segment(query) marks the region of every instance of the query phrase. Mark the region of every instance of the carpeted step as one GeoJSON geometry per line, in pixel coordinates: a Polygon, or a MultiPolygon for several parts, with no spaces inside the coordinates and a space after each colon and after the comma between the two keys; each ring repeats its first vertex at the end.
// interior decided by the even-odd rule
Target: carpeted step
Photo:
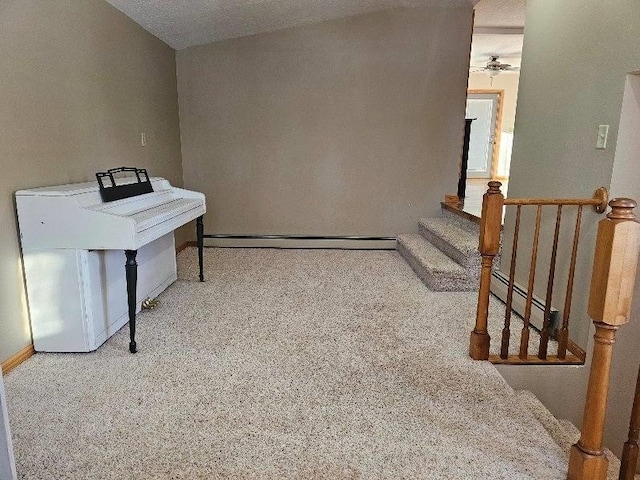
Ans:
{"type": "Polygon", "coordinates": [[[397,237],[397,250],[402,255],[417,274],[432,291],[469,291],[476,290],[478,285],[477,278],[470,278],[468,271],[449,257],[419,234],[404,234],[397,237]]]}
{"type": "Polygon", "coordinates": [[[440,218],[424,218],[419,221],[419,231],[425,238],[452,259],[465,268],[470,270],[471,274],[478,278],[481,264],[481,257],[478,250],[479,235],[464,228],[459,224],[441,216],[440,218]]]}

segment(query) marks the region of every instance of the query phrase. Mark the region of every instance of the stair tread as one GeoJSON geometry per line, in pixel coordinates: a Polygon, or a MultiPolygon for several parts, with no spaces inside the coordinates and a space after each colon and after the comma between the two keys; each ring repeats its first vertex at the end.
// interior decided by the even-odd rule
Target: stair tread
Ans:
{"type": "Polygon", "coordinates": [[[397,237],[398,242],[402,244],[416,259],[423,267],[434,273],[439,273],[461,277],[466,277],[467,275],[465,268],[458,264],[435,246],[429,242],[422,236],[418,234],[404,234],[397,237]]]}
{"type": "Polygon", "coordinates": [[[478,254],[478,233],[473,233],[448,219],[443,217],[436,218],[426,218],[420,219],[419,224],[423,228],[440,238],[465,254],[472,255],[478,254]]]}

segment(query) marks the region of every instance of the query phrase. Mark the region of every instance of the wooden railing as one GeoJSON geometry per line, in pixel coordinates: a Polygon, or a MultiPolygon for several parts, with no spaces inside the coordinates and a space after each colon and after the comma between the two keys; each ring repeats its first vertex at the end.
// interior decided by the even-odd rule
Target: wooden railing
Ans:
{"type": "Polygon", "coordinates": [[[629,429],[628,438],[624,445],[621,463],[621,467],[619,480],[634,480],[638,460],[639,446],[638,444],[640,435],[640,369],[638,375],[633,403],[629,429]]]}
{"type": "MultiPolygon", "coordinates": [[[[598,480],[606,478],[608,462],[603,452],[603,436],[609,385],[611,362],[616,332],[620,326],[628,322],[636,274],[640,236],[640,226],[633,212],[637,202],[629,199],[615,199],[608,203],[612,208],[606,219],[601,220],[599,224],[590,291],[588,312],[595,326],[594,345],[580,440],[571,449],[568,474],[569,480],[598,480]]],[[[637,449],[638,427],[637,395],[632,422],[630,440],[625,448],[628,459],[623,467],[625,476],[619,478],[634,478],[630,471],[632,458],[637,449]]]]}
{"type": "Polygon", "coordinates": [[[593,198],[577,199],[505,199],[500,190],[501,183],[493,181],[488,184],[488,191],[484,194],[481,217],[479,250],[482,258],[475,329],[471,333],[469,353],[474,360],[490,360],[494,363],[529,364],[552,363],[583,363],[584,358],[579,358],[579,352],[573,350],[569,338],[569,323],[583,208],[590,205],[600,213],[605,211],[607,203],[607,191],[603,188],[598,189],[593,198]],[[511,254],[504,321],[499,355],[490,355],[490,336],[488,332],[488,316],[493,264],[494,259],[500,250],[503,210],[504,206],[516,206],[515,224],[511,254]],[[523,316],[523,323],[517,355],[509,355],[513,300],[522,211],[527,207],[536,207],[535,222],[526,292],[526,298],[523,316]],[[529,344],[531,329],[531,317],[537,265],[543,207],[556,207],[556,218],[544,304],[543,323],[540,332],[540,341],[537,355],[529,355],[529,344]],[[550,329],[550,322],[561,224],[563,211],[567,207],[573,207],[577,209],[562,319],[562,324],[555,336],[558,342],[558,353],[552,356],[548,354],[549,341],[552,336],[550,329]]]}
{"type": "MultiPolygon", "coordinates": [[[[499,359],[513,360],[509,354],[511,312],[522,211],[524,206],[536,206],[536,211],[522,333],[517,360],[523,363],[560,363],[568,358],[569,342],[569,320],[583,207],[592,206],[602,213],[606,208],[606,190],[600,188],[592,199],[504,199],[498,182],[489,182],[489,188],[483,199],[479,248],[482,259],[476,323],[470,342],[470,357],[479,360],[492,359],[489,353],[490,341],[487,325],[493,261],[500,249],[503,207],[510,204],[516,206],[512,253],[510,263],[505,318],[499,359]],[[558,333],[558,355],[554,358],[548,355],[549,331],[549,314],[552,301],[562,213],[565,206],[576,206],[577,210],[561,329],[558,333]],[[544,206],[556,206],[556,218],[546,291],[543,324],[540,334],[540,346],[534,359],[528,354],[532,298],[540,237],[542,210],[544,206]]],[[[617,330],[629,320],[640,248],[640,225],[633,211],[637,204],[633,199],[620,198],[609,201],[611,209],[606,218],[599,221],[587,312],[596,328],[580,440],[571,448],[567,479],[572,480],[605,480],[609,463],[603,452],[603,438],[613,350],[617,330]]],[[[639,371],[630,423],[628,439],[624,446],[619,480],[634,480],[639,451],[640,425],[640,375],[639,371]]]]}

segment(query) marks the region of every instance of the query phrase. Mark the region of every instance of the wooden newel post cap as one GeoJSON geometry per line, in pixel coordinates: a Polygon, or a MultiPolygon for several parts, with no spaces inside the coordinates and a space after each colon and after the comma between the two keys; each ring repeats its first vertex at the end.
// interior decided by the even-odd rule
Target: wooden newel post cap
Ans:
{"type": "Polygon", "coordinates": [[[588,313],[594,321],[614,326],[627,324],[630,311],[638,261],[640,242],[640,226],[633,211],[637,204],[634,200],[626,198],[617,198],[608,202],[612,209],[605,219],[599,221],[591,283],[588,313]]]}
{"type": "Polygon", "coordinates": [[[612,209],[606,216],[611,220],[637,220],[633,209],[637,206],[637,202],[635,200],[627,198],[617,198],[610,200],[609,205],[612,209]]]}
{"type": "Polygon", "coordinates": [[[502,183],[498,181],[491,181],[489,182],[488,183],[488,187],[489,187],[486,193],[489,194],[497,194],[501,193],[501,189],[502,183]]]}

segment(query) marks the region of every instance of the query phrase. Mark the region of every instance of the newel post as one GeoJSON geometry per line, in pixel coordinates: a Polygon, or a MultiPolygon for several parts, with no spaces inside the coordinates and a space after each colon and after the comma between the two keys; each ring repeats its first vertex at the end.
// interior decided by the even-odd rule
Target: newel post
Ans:
{"type": "Polygon", "coordinates": [[[499,253],[504,199],[500,189],[502,183],[495,181],[490,181],[488,191],[484,194],[483,199],[480,229],[479,249],[482,259],[475,328],[471,333],[469,355],[475,360],[487,360],[489,356],[490,337],[487,330],[488,311],[491,282],[493,259],[499,253]]]}
{"type": "Polygon", "coordinates": [[[590,292],[588,312],[594,323],[596,329],[594,347],[584,412],[581,436],[577,444],[572,446],[570,455],[568,475],[568,480],[597,480],[606,478],[608,462],[604,455],[602,443],[609,385],[612,354],[616,331],[622,325],[628,322],[638,259],[638,249],[640,238],[640,226],[633,211],[637,203],[630,199],[612,199],[609,203],[612,209],[607,218],[599,221],[590,292]]]}

